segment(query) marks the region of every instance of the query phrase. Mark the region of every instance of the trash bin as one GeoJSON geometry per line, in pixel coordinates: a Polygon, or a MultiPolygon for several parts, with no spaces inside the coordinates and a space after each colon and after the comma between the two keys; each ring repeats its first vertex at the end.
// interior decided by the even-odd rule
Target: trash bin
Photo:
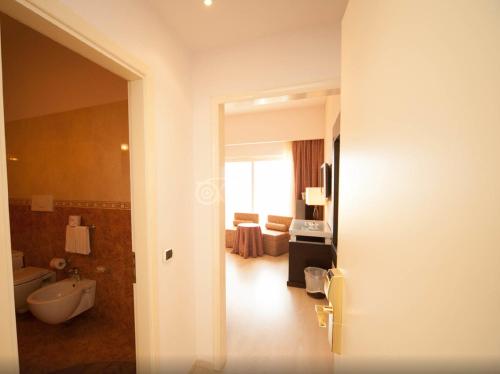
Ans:
{"type": "Polygon", "coordinates": [[[306,290],[309,296],[320,299],[325,297],[324,290],[324,278],[327,272],[327,271],[321,268],[313,267],[306,267],[304,270],[306,286],[306,290]]]}

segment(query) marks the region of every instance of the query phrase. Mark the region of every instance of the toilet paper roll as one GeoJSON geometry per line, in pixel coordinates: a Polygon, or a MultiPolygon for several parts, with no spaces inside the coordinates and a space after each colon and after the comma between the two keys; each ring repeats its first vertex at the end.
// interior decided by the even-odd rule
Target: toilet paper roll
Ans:
{"type": "Polygon", "coordinates": [[[68,224],[69,226],[74,227],[80,226],[81,222],[81,216],[74,215],[70,215],[69,217],[68,224]]]}
{"type": "Polygon", "coordinates": [[[49,266],[53,269],[60,270],[64,269],[66,265],[66,260],[63,258],[53,258],[50,262],[49,266]]]}

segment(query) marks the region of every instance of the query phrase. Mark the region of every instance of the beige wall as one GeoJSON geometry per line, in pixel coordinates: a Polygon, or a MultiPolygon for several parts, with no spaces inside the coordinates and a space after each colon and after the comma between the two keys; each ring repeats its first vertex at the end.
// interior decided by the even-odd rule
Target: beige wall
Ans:
{"type": "Polygon", "coordinates": [[[324,138],[324,131],[325,105],[316,105],[316,106],[292,108],[239,114],[225,115],[225,144],[237,144],[278,141],[290,141],[324,138]]]}
{"type": "Polygon", "coordinates": [[[7,153],[11,158],[16,157],[16,161],[8,160],[9,198],[29,198],[33,195],[53,195],[56,200],[74,200],[117,201],[130,202],[130,177],[129,152],[121,150],[121,144],[128,144],[128,110],[127,101],[15,121],[6,123],[6,141],[7,153]]]}
{"type": "Polygon", "coordinates": [[[267,143],[241,144],[237,145],[225,145],[225,160],[228,161],[245,160],[263,158],[275,158],[282,157],[285,155],[291,157],[292,142],[269,142],[267,143]]]}
{"type": "Polygon", "coordinates": [[[2,58],[4,78],[3,84],[6,93],[4,104],[6,121],[37,117],[52,113],[57,113],[119,101],[127,100],[127,82],[121,78],[113,74],[46,37],[4,15],[0,15],[0,20],[2,28],[2,58]]]}
{"type": "MultiPolygon", "coordinates": [[[[340,112],[340,95],[332,95],[327,97],[325,105],[324,128],[323,128],[325,140],[324,143],[324,161],[327,163],[332,164],[333,131],[333,127],[340,112]]],[[[332,195],[325,206],[324,211],[324,221],[328,223],[333,230],[333,195],[332,195]]],[[[332,189],[333,187],[333,168],[332,170],[332,189]]]]}
{"type": "Polygon", "coordinates": [[[365,1],[351,0],[343,20],[342,35],[342,141],[340,201],[339,264],[345,271],[346,290],[344,312],[343,355],[336,358],[336,368],[339,373],[367,363],[370,369],[381,368],[390,361],[399,372],[407,365],[438,368],[436,361],[463,372],[480,372],[470,366],[475,360],[500,365],[500,300],[498,288],[500,283],[500,179],[498,169],[500,157],[500,108],[499,103],[500,67],[500,3],[494,0],[390,1],[365,1]]]}
{"type": "Polygon", "coordinates": [[[157,207],[148,207],[157,212],[153,224],[157,225],[157,256],[158,272],[154,280],[158,288],[158,299],[157,312],[161,319],[149,321],[159,341],[159,361],[162,366],[168,366],[171,371],[188,372],[195,359],[195,301],[193,280],[195,276],[194,265],[198,258],[193,251],[193,225],[179,225],[179,222],[193,222],[193,212],[192,208],[194,191],[192,171],[192,141],[191,72],[190,58],[184,48],[177,43],[159,15],[141,2],[130,0],[85,0],[59,0],[66,6],[111,41],[147,65],[148,69],[147,83],[149,94],[146,104],[151,111],[155,125],[154,134],[146,133],[146,137],[155,136],[158,145],[153,149],[147,149],[147,159],[154,159],[155,170],[151,170],[151,165],[146,165],[145,173],[156,175],[157,183],[155,190],[147,192],[157,194],[157,207]],[[172,247],[174,255],[172,259],[165,263],[161,261],[161,252],[172,247]]]}
{"type": "MultiPolygon", "coordinates": [[[[340,25],[333,22],[331,27],[293,32],[262,38],[257,41],[200,55],[195,61],[193,80],[194,90],[194,126],[193,141],[195,182],[198,186],[213,185],[215,173],[214,167],[218,149],[212,138],[214,131],[211,121],[214,115],[214,98],[235,95],[243,95],[259,91],[294,86],[328,80],[332,81],[334,85],[339,83],[340,25]]],[[[198,358],[213,362],[215,349],[215,325],[213,288],[216,266],[208,265],[217,262],[214,236],[218,233],[214,222],[215,202],[211,205],[197,199],[194,208],[195,246],[196,260],[197,344],[198,358]]],[[[323,130],[319,138],[325,137],[323,130]]]]}

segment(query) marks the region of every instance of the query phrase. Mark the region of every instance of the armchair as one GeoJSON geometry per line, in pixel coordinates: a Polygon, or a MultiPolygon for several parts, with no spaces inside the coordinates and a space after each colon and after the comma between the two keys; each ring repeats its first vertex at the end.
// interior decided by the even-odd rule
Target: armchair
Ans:
{"type": "Polygon", "coordinates": [[[264,253],[273,256],[278,256],[288,252],[288,243],[290,239],[289,228],[292,222],[293,218],[291,217],[282,216],[268,215],[268,219],[264,229],[262,230],[263,234],[263,239],[264,253]]]}

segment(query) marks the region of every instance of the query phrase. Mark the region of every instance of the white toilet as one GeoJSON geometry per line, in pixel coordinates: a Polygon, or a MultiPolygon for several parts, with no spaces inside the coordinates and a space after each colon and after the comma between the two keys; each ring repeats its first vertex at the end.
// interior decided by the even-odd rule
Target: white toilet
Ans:
{"type": "Polygon", "coordinates": [[[55,282],[56,278],[55,272],[43,268],[33,267],[24,267],[23,264],[24,253],[20,251],[12,250],[12,260],[14,279],[15,308],[17,313],[23,313],[28,311],[27,299],[29,295],[38,289],[47,285],[55,282]]]}

